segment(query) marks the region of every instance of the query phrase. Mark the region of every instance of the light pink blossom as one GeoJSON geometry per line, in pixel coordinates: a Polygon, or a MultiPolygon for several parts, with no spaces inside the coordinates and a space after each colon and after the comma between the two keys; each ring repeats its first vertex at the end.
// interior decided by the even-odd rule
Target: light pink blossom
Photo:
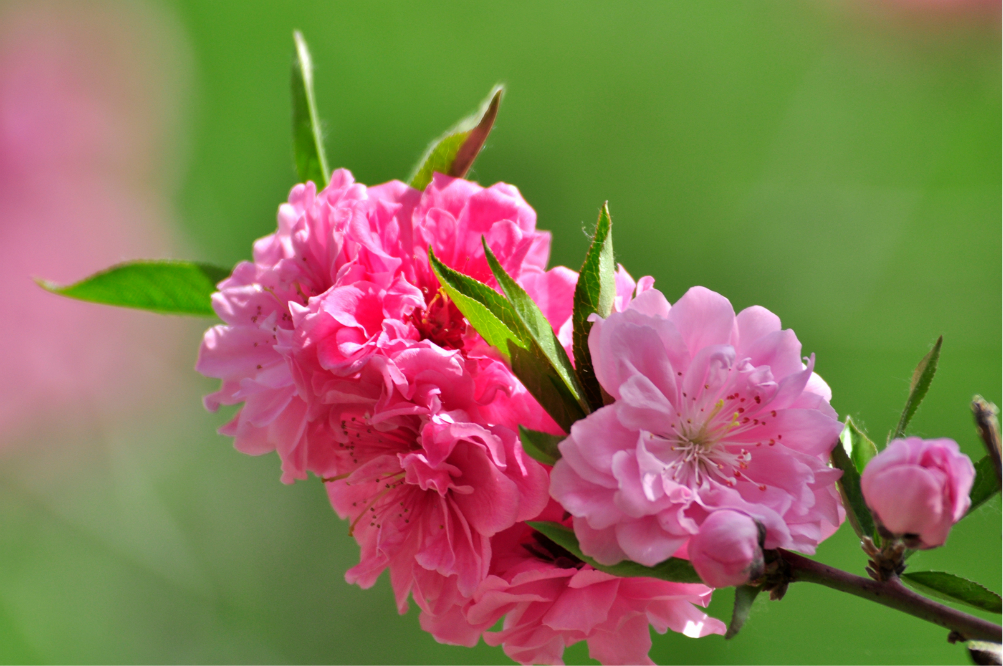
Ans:
{"type": "Polygon", "coordinates": [[[698,286],[690,290],[672,308],[659,291],[652,289],[637,296],[625,311],[595,322],[588,340],[598,381],[616,401],[573,425],[569,436],[560,446],[562,457],[553,470],[551,493],[574,517],[574,529],[585,553],[606,565],[629,559],[651,566],[666,559],[683,546],[712,512],[725,508],[739,511],[762,523],[766,530],[765,548],[783,547],[811,553],[843,520],[834,485],[839,473],[825,464],[842,428],[829,405],[830,388],[813,372],[814,356],[802,363],[801,345],[791,330],[781,330],[779,318],[761,307],[750,307],[736,316],[727,298],[698,286]]]}
{"type": "Polygon", "coordinates": [[[946,541],[951,527],[965,515],[971,503],[969,495],[975,476],[974,466],[968,456],[961,454],[957,442],[947,438],[924,440],[916,436],[892,441],[886,448],[869,462],[861,476],[861,487],[866,503],[886,530],[905,539],[910,548],[927,549],[943,545],[946,541]]]}
{"type": "Polygon", "coordinates": [[[473,646],[481,634],[489,645],[501,645],[508,656],[518,662],[561,664],[564,647],[587,640],[591,657],[605,664],[652,664],[648,654],[651,644],[649,625],[661,634],[670,629],[693,638],[726,631],[724,624],[695,607],[709,604],[711,590],[703,585],[673,583],[656,579],[616,577],[596,570],[522,523],[494,537],[491,574],[481,583],[473,597],[437,615],[422,613],[422,626],[442,642],[473,646]],[[501,631],[486,631],[504,617],[501,631]]]}
{"type": "Polygon", "coordinates": [[[687,551],[691,562],[703,581],[708,585],[715,588],[741,585],[763,574],[764,564],[763,554],[759,544],[759,530],[755,522],[745,514],[729,510],[720,510],[712,513],[703,521],[697,534],[690,538],[687,551]]]}

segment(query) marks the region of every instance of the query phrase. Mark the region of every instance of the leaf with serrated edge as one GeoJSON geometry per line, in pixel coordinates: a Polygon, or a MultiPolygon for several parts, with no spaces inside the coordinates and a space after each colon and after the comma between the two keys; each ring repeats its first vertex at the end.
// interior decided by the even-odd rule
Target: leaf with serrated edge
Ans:
{"type": "Polygon", "coordinates": [[[505,87],[499,85],[495,87],[477,112],[464,119],[431,144],[419,161],[409,179],[410,185],[415,189],[424,190],[432,180],[434,172],[460,178],[466,175],[483,146],[493,126],[505,87]]]}
{"type": "Polygon", "coordinates": [[[565,383],[554,371],[548,360],[544,357],[537,346],[533,345],[528,350],[510,341],[508,354],[512,371],[528,391],[551,417],[565,432],[569,432],[572,424],[585,417],[574,398],[570,393],[565,383]]]}
{"type": "Polygon", "coordinates": [[[545,316],[529,295],[507,273],[488,246],[486,239],[482,236],[482,243],[489,266],[493,275],[533,341],[563,381],[574,399],[582,409],[583,416],[591,411],[586,401],[570,360],[545,316]]]}
{"type": "Polygon", "coordinates": [[[597,314],[605,319],[612,310],[616,294],[615,273],[612,239],[611,220],[608,209],[608,204],[604,204],[600,212],[594,237],[580,271],[574,294],[573,325],[573,349],[576,372],[591,407],[597,409],[603,406],[602,390],[595,375],[588,344],[588,338],[592,325],[588,319],[590,315],[597,314]]]}
{"type": "Polygon", "coordinates": [[[858,536],[875,538],[875,526],[873,518],[864,500],[860,485],[860,474],[842,446],[836,446],[833,450],[831,456],[833,467],[842,471],[842,475],[837,483],[847,512],[847,517],[858,536]]]}
{"type": "Polygon", "coordinates": [[[847,416],[845,426],[840,436],[843,448],[853,462],[858,473],[862,473],[867,464],[878,452],[876,446],[867,436],[853,421],[851,417],[847,416]]]}
{"type": "Polygon", "coordinates": [[[291,87],[294,159],[299,182],[313,181],[319,190],[324,188],[328,183],[330,174],[324,149],[319,116],[317,111],[313,86],[313,69],[312,60],[304,38],[299,31],[294,31],[295,52],[292,65],[291,87]]]}
{"type": "Polygon", "coordinates": [[[746,622],[750,614],[752,605],[755,599],[761,591],[760,587],[748,585],[736,586],[732,619],[723,638],[728,639],[734,638],[742,628],[746,622]]]}
{"type": "Polygon", "coordinates": [[[572,530],[558,523],[548,522],[528,522],[530,526],[597,570],[621,577],[646,577],[682,583],[701,583],[701,580],[689,561],[673,557],[653,567],[648,567],[629,560],[611,566],[601,565],[582,553],[577,538],[572,530]]]}
{"type": "Polygon", "coordinates": [[[44,280],[36,280],[41,287],[53,293],[75,299],[108,305],[138,309],[164,314],[178,314],[202,316],[215,316],[211,304],[211,296],[216,290],[216,285],[230,274],[230,270],[206,264],[180,261],[134,261],[116,265],[73,284],[64,286],[44,280]]]}
{"type": "Polygon", "coordinates": [[[936,371],[942,344],[943,336],[940,336],[931,350],[927,353],[914,370],[910,384],[910,392],[898,424],[890,439],[895,439],[903,437],[906,429],[928,391],[936,371]]]}
{"type": "Polygon", "coordinates": [[[947,600],[968,605],[977,609],[994,613],[1001,614],[1001,597],[984,586],[975,582],[950,573],[935,571],[907,572],[902,574],[901,578],[912,587],[936,597],[947,600]]]}
{"type": "Polygon", "coordinates": [[[487,343],[498,350],[509,360],[509,341],[514,342],[518,346],[526,346],[518,332],[518,319],[510,304],[502,296],[486,285],[470,277],[449,268],[435,257],[433,249],[429,248],[429,258],[432,269],[447,294],[468,321],[487,343]]]}
{"type": "Polygon", "coordinates": [[[557,445],[566,438],[562,435],[555,435],[525,428],[521,424],[519,428],[520,440],[524,451],[537,461],[552,467],[561,456],[557,445]]]}
{"type": "Polygon", "coordinates": [[[496,291],[474,279],[447,267],[438,260],[430,247],[429,254],[430,262],[445,291],[468,321],[488,343],[500,351],[520,381],[562,429],[568,432],[572,423],[584,417],[576,400],[526,329],[511,303],[496,291]]]}
{"type": "Polygon", "coordinates": [[[989,500],[999,491],[999,487],[991,457],[986,455],[974,465],[976,473],[970,494],[971,504],[966,516],[973,512],[989,500]]]}

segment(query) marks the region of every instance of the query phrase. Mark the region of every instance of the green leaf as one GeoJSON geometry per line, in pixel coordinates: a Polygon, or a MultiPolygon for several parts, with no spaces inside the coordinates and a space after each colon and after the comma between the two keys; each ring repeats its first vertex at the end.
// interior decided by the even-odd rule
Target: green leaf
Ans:
{"type": "Polygon", "coordinates": [[[990,456],[986,455],[974,465],[976,473],[970,493],[971,504],[966,516],[980,507],[994,496],[1000,490],[995,471],[993,462],[990,456]]]}
{"type": "Polygon", "coordinates": [[[865,433],[856,426],[851,417],[847,416],[845,426],[840,436],[840,440],[844,450],[852,461],[858,473],[862,473],[867,464],[878,452],[875,444],[869,439],[865,433]]]}
{"type": "Polygon", "coordinates": [[[580,271],[574,294],[573,325],[573,350],[577,375],[592,409],[597,409],[603,406],[602,390],[596,378],[588,345],[588,338],[592,325],[587,318],[594,313],[606,318],[612,310],[616,293],[611,223],[608,207],[608,203],[604,203],[599,216],[594,237],[580,271]]]}
{"type": "Polygon", "coordinates": [[[930,571],[923,572],[905,572],[900,577],[911,586],[930,595],[950,601],[962,603],[977,609],[999,614],[1001,610],[1001,596],[973,581],[946,572],[930,571]]]}
{"type": "Polygon", "coordinates": [[[206,264],[180,261],[134,261],[120,264],[90,276],[74,284],[63,286],[44,280],[36,279],[39,285],[52,293],[80,300],[109,305],[141,309],[159,313],[215,316],[211,304],[211,295],[217,290],[215,285],[230,274],[230,270],[206,264]]]}
{"type": "Polygon", "coordinates": [[[509,354],[512,371],[543,408],[565,432],[570,432],[571,425],[585,416],[576,399],[562,379],[558,376],[549,362],[536,345],[530,341],[531,349],[526,349],[509,342],[509,354]]]}
{"type": "Polygon", "coordinates": [[[313,69],[312,60],[304,38],[299,31],[294,31],[295,52],[292,64],[291,86],[294,159],[299,182],[313,181],[319,190],[327,185],[330,173],[324,150],[320,120],[316,107],[313,85],[313,69]]]}
{"type": "Polygon", "coordinates": [[[565,431],[569,431],[572,423],[585,417],[577,401],[523,323],[513,305],[493,289],[442,264],[430,249],[429,254],[431,265],[445,291],[468,321],[488,343],[500,351],[516,375],[538,402],[565,431]]]}
{"type": "Polygon", "coordinates": [[[528,429],[519,425],[520,440],[524,451],[534,459],[544,464],[552,466],[562,457],[557,445],[566,438],[562,435],[554,435],[547,433],[528,429]]]}
{"type": "Polygon", "coordinates": [[[533,342],[564,383],[570,394],[580,406],[584,415],[591,411],[585,399],[573,366],[551,325],[534,301],[507,273],[488,246],[486,239],[482,236],[482,245],[491,271],[533,342]]]}
{"type": "Polygon", "coordinates": [[[760,587],[748,585],[736,586],[735,593],[734,608],[731,622],[724,636],[725,640],[733,638],[737,635],[749,617],[752,605],[755,599],[761,591],[760,587]]]}
{"type": "Polygon", "coordinates": [[[411,187],[423,191],[432,180],[434,172],[461,178],[466,175],[483,146],[493,126],[504,90],[503,86],[495,86],[477,112],[462,120],[431,144],[419,161],[409,179],[411,187]]]}
{"type": "Polygon", "coordinates": [[[505,355],[505,360],[510,362],[510,342],[518,346],[526,346],[519,333],[520,325],[518,318],[510,303],[500,294],[477,280],[452,269],[441,262],[429,247],[429,257],[431,266],[441,285],[467,320],[486,341],[505,355]]]}
{"type": "Polygon", "coordinates": [[[577,538],[572,530],[558,523],[550,522],[528,522],[530,526],[597,570],[623,577],[647,577],[682,583],[702,583],[689,561],[673,557],[653,567],[649,567],[627,560],[611,566],[601,565],[582,553],[577,538]]]}
{"type": "Polygon", "coordinates": [[[913,417],[929,389],[931,383],[936,371],[942,344],[943,337],[941,335],[931,350],[920,362],[914,371],[910,385],[910,391],[903,411],[897,426],[890,439],[896,439],[904,436],[906,428],[913,417]]]}
{"type": "Polygon", "coordinates": [[[857,535],[861,538],[867,536],[873,539],[876,538],[876,527],[872,516],[864,500],[860,485],[860,475],[854,463],[847,454],[843,446],[836,446],[833,450],[831,456],[832,466],[844,472],[837,483],[847,512],[847,517],[857,535]]]}

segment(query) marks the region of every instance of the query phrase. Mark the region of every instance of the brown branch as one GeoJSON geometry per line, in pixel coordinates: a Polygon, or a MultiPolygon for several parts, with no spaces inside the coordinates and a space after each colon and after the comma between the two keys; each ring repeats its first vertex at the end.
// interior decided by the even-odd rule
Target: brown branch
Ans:
{"type": "Polygon", "coordinates": [[[978,430],[994,465],[998,483],[1003,482],[1001,475],[1001,457],[999,423],[997,417],[998,409],[993,405],[977,394],[973,399],[971,406],[978,430]]]}
{"type": "Polygon", "coordinates": [[[1000,626],[933,601],[906,588],[897,577],[881,582],[854,575],[782,549],[780,554],[789,567],[790,581],[815,583],[881,604],[938,625],[966,639],[985,640],[1000,643],[1002,631],[1000,626]]]}

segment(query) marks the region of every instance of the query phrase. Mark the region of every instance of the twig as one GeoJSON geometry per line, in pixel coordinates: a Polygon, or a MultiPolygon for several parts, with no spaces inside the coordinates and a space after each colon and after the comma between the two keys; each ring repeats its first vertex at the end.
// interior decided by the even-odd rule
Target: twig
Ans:
{"type": "Polygon", "coordinates": [[[999,424],[997,417],[998,409],[993,405],[977,394],[973,399],[971,406],[980,435],[994,464],[998,483],[1003,483],[1003,476],[1001,476],[1001,458],[999,424]]]}
{"type": "Polygon", "coordinates": [[[780,554],[789,566],[791,582],[811,582],[867,599],[938,625],[958,634],[967,640],[985,640],[1000,643],[1003,630],[1000,626],[951,608],[920,595],[905,587],[897,577],[881,582],[854,575],[782,549],[780,554]]]}

